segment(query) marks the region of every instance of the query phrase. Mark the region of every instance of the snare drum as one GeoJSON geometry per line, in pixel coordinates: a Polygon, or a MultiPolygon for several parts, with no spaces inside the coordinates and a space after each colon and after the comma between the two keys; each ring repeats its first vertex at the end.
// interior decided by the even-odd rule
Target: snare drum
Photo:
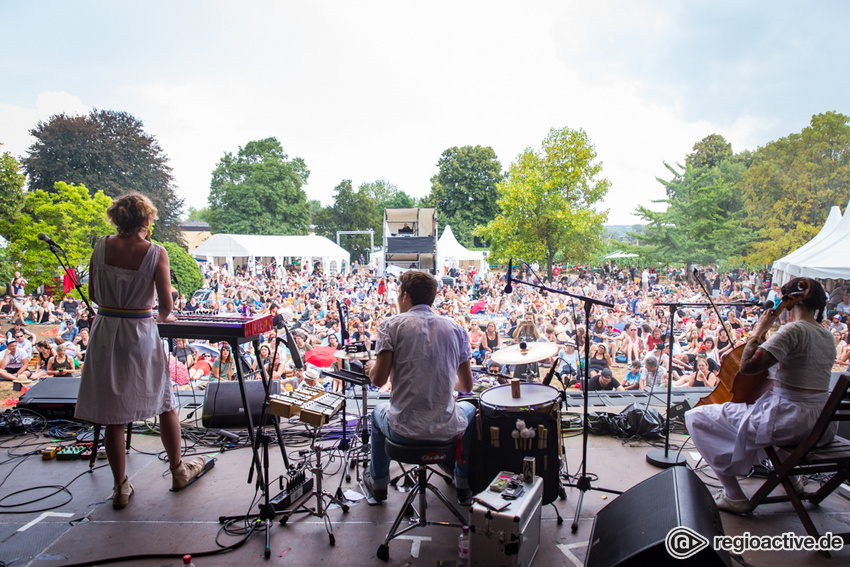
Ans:
{"type": "Polygon", "coordinates": [[[540,383],[520,383],[520,398],[513,398],[511,394],[511,386],[507,384],[493,387],[481,393],[480,398],[480,409],[483,416],[490,416],[502,413],[518,413],[523,414],[531,412],[539,412],[554,416],[559,412],[560,391],[554,387],[540,383]]]}

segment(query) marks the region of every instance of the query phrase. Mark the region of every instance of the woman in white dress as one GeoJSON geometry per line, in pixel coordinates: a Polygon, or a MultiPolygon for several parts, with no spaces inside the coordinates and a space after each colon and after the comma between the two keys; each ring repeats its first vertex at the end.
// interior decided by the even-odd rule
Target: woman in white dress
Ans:
{"type": "Polygon", "coordinates": [[[181,457],[181,430],[168,369],[168,359],[158,332],[157,323],[177,320],[173,315],[168,255],[164,249],[148,240],[157,209],[142,195],[132,194],[117,198],[107,210],[108,219],[116,226],[116,235],[103,237],[96,243],[90,262],[90,299],[100,307],[90,330],[90,341],[82,374],[75,416],[79,419],[105,425],[104,444],[114,479],[113,508],[125,508],[134,489],[125,473],[124,424],[159,415],[162,442],[168,456],[172,477],[172,490],[182,489],[204,469],[205,459],[200,457],[184,463],[181,457]],[[155,292],[159,300],[156,320],[151,316],[155,292]]]}
{"type": "MultiPolygon", "coordinates": [[[[767,446],[792,446],[803,440],[811,431],[827,399],[832,364],[835,356],[835,345],[830,332],[821,325],[826,304],[826,296],[819,282],[805,278],[794,278],[782,287],[783,296],[802,290],[810,290],[810,297],[799,302],[789,312],[788,322],[766,340],[766,334],[777,319],[772,310],[766,311],[752,332],[743,351],[739,370],[741,374],[750,375],[768,370],[772,388],[753,404],[733,403],[702,405],[685,413],[686,426],[697,449],[713,470],[724,489],[714,497],[719,510],[742,514],[750,512],[750,504],[736,477],[747,474],[753,465],[763,458],[763,448],[767,446]]],[[[821,443],[828,442],[834,437],[836,426],[825,433],[821,443]]],[[[802,480],[794,479],[795,490],[802,491],[802,480]]]]}

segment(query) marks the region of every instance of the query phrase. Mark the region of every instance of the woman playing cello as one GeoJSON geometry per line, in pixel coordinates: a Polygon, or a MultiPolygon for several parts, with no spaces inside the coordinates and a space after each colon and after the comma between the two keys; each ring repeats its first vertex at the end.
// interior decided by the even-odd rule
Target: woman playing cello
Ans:
{"type": "MultiPolygon", "coordinates": [[[[794,278],[781,289],[785,297],[802,293],[805,297],[789,309],[789,321],[766,340],[766,335],[778,317],[778,312],[771,310],[764,313],[751,334],[742,353],[737,380],[767,371],[772,387],[752,404],[731,402],[698,406],[685,414],[686,426],[697,449],[714,471],[724,488],[715,497],[718,508],[725,511],[742,514],[750,512],[749,502],[736,477],[747,474],[753,465],[764,458],[762,448],[769,446],[786,446],[798,443],[809,434],[827,399],[832,364],[835,356],[835,346],[831,334],[821,324],[826,304],[826,294],[818,282],[805,278],[794,278]]],[[[830,441],[836,432],[834,428],[825,434],[822,443],[830,441]]]]}

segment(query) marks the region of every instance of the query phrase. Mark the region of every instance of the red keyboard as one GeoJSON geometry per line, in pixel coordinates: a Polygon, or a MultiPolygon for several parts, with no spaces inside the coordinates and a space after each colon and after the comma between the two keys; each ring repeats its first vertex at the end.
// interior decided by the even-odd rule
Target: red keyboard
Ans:
{"type": "Polygon", "coordinates": [[[180,338],[210,340],[242,339],[255,337],[272,329],[272,315],[244,316],[202,315],[192,313],[179,313],[177,322],[158,323],[159,334],[163,338],[180,338]]]}

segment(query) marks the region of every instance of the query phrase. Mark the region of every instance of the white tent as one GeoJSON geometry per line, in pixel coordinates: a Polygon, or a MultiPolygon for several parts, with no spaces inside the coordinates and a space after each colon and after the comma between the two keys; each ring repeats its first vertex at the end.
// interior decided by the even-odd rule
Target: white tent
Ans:
{"type": "Polygon", "coordinates": [[[826,279],[850,279],[850,248],[847,244],[850,240],[850,215],[845,208],[845,213],[832,230],[818,241],[799,255],[794,257],[792,262],[788,262],[783,270],[789,278],[797,276],[826,279]]]}
{"type": "Polygon", "coordinates": [[[232,274],[235,266],[248,266],[252,271],[257,261],[267,265],[273,258],[280,270],[285,264],[285,259],[300,258],[303,264],[320,261],[325,274],[341,272],[344,263],[349,266],[350,257],[348,252],[327,238],[319,236],[236,235],[232,234],[216,234],[211,236],[193,251],[193,256],[206,257],[206,260],[216,265],[227,263],[228,269],[232,274]]]}
{"type": "Polygon", "coordinates": [[[795,262],[806,257],[807,253],[816,250],[821,242],[825,241],[840,223],[842,216],[838,206],[833,206],[824,224],[818,234],[806,243],[782,258],[774,262],[772,267],[773,275],[773,280],[783,284],[790,280],[791,276],[786,271],[789,265],[795,265],[795,262]]]}
{"type": "Polygon", "coordinates": [[[452,268],[469,267],[475,267],[476,271],[483,274],[489,267],[486,260],[487,253],[483,251],[471,251],[460,244],[455,237],[450,227],[447,224],[438,242],[437,249],[437,266],[438,274],[442,274],[452,268]]]}
{"type": "Polygon", "coordinates": [[[624,252],[618,250],[604,257],[604,260],[615,259],[636,258],[640,256],[637,254],[624,252]]]}

